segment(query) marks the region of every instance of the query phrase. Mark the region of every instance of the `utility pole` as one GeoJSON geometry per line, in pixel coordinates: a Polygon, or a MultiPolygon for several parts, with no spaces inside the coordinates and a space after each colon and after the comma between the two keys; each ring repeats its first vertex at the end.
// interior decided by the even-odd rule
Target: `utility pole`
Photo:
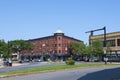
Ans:
{"type": "Polygon", "coordinates": [[[104,32],[104,47],[106,47],[106,27],[103,28],[104,32]]]}

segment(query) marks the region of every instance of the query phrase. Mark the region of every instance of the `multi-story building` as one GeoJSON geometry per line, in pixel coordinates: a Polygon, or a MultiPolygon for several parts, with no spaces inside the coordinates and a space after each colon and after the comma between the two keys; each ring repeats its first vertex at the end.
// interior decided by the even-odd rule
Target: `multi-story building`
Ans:
{"type": "MultiPolygon", "coordinates": [[[[111,49],[108,55],[112,57],[112,59],[114,59],[115,61],[115,59],[119,60],[120,58],[120,32],[113,32],[111,33],[107,33],[106,36],[106,43],[109,43],[110,45],[110,49],[111,49]]],[[[102,33],[101,35],[97,35],[91,36],[89,38],[89,43],[92,44],[93,40],[98,39],[102,40],[103,42],[104,38],[104,36],[102,33]]]]}
{"type": "Polygon", "coordinates": [[[30,52],[33,53],[39,53],[37,54],[44,53],[52,53],[50,52],[57,53],[63,53],[61,54],[69,53],[69,49],[68,48],[70,44],[70,43],[74,43],[77,42],[75,43],[84,42],[82,41],[77,39],[64,35],[64,34],[61,30],[57,30],[54,34],[55,35],[43,37],[35,39],[33,39],[27,40],[34,45],[34,49],[30,52]]]}

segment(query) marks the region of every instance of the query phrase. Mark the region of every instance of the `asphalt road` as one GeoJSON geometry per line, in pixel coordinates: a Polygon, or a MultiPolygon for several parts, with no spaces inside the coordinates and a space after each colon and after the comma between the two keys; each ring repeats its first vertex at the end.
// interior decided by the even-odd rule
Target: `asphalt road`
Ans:
{"type": "Polygon", "coordinates": [[[40,67],[48,66],[61,65],[65,63],[53,64],[49,64],[46,62],[31,62],[29,63],[23,63],[23,65],[19,66],[10,67],[0,68],[0,73],[4,73],[14,71],[27,69],[31,68],[35,68],[40,67]]]}
{"type": "Polygon", "coordinates": [[[84,68],[80,69],[68,70],[60,71],[52,72],[44,73],[32,74],[28,75],[20,76],[5,78],[1,78],[0,80],[120,80],[120,67],[96,67],[94,68],[84,68]]]}

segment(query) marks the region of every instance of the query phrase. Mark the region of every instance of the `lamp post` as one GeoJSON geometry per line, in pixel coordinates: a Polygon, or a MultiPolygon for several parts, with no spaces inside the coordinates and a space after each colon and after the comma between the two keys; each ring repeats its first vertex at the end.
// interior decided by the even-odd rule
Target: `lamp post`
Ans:
{"type": "Polygon", "coordinates": [[[45,49],[43,48],[47,45],[44,44],[46,43],[42,44],[42,58],[41,56],[42,59],[40,60],[44,61],[45,49]]]}

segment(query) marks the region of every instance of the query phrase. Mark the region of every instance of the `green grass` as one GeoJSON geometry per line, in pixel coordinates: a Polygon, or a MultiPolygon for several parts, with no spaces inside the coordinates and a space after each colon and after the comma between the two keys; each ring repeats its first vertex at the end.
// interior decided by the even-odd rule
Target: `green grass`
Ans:
{"type": "Polygon", "coordinates": [[[45,72],[53,71],[62,70],[75,68],[80,68],[93,67],[101,67],[105,66],[103,67],[108,66],[120,66],[119,64],[106,64],[108,65],[102,64],[77,64],[75,65],[62,65],[52,66],[42,67],[38,68],[34,68],[23,70],[16,71],[4,73],[2,74],[0,74],[0,77],[6,77],[20,75],[31,74],[35,73],[39,73],[42,72],[40,73],[45,72]]]}

